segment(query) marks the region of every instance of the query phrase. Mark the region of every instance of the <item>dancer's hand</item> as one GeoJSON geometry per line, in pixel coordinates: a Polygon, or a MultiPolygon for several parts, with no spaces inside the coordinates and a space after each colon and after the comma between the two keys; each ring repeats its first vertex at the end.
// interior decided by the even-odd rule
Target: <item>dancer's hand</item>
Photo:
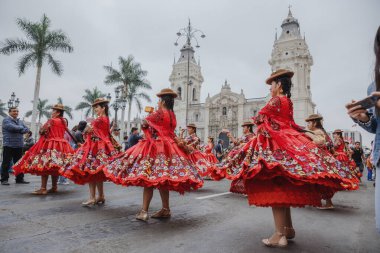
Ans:
{"type": "Polygon", "coordinates": [[[93,128],[89,125],[87,125],[84,131],[84,133],[92,133],[93,132],[93,128]]]}

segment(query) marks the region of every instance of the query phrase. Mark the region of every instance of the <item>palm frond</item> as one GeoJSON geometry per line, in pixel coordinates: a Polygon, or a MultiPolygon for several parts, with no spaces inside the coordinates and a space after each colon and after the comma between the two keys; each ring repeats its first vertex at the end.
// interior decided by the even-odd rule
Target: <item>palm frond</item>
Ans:
{"type": "MultiPolygon", "coordinates": [[[[46,105],[48,104],[48,100],[46,99],[42,99],[44,100],[39,99],[37,106],[37,108],[39,120],[44,117],[48,118],[52,115],[50,113],[51,107],[51,105],[46,105]]],[[[32,115],[32,111],[28,111],[27,113],[26,111],[25,117],[28,117],[32,115]]]]}
{"type": "Polygon", "coordinates": [[[30,117],[31,116],[33,111],[28,111],[25,113],[25,117],[30,117]]]}
{"type": "Polygon", "coordinates": [[[91,108],[91,104],[90,104],[86,102],[80,102],[75,108],[75,110],[80,110],[88,108],[91,108]]]}
{"type": "Polygon", "coordinates": [[[22,31],[24,31],[26,36],[33,41],[36,42],[39,40],[39,32],[38,34],[39,29],[38,24],[34,23],[33,23],[25,19],[21,19],[19,17],[16,21],[17,24],[22,31]]]}
{"type": "Polygon", "coordinates": [[[51,54],[47,54],[48,60],[48,64],[50,65],[53,72],[60,76],[61,75],[63,71],[63,67],[60,61],[54,59],[52,55],[51,54]]]}
{"type": "Polygon", "coordinates": [[[49,111],[45,111],[41,113],[41,115],[47,117],[45,118],[50,118],[51,117],[51,113],[49,111]]]}
{"type": "Polygon", "coordinates": [[[5,103],[2,103],[0,99],[0,115],[4,117],[8,116],[7,115],[6,112],[5,103]]]}
{"type": "Polygon", "coordinates": [[[73,48],[67,36],[64,32],[60,30],[55,30],[57,31],[52,31],[47,34],[46,39],[47,44],[47,48],[53,51],[69,52],[69,53],[73,52],[73,48]]]}
{"type": "Polygon", "coordinates": [[[89,117],[92,109],[90,106],[86,111],[85,114],[86,117],[89,117]]]}
{"type": "Polygon", "coordinates": [[[146,100],[147,102],[151,102],[151,99],[149,95],[144,92],[140,92],[142,93],[136,94],[136,98],[142,98],[146,100]]]}
{"type": "Polygon", "coordinates": [[[50,20],[45,13],[44,15],[43,13],[43,16],[40,21],[40,23],[42,30],[42,31],[45,35],[47,31],[50,26],[51,21],[50,20]]]}
{"type": "Polygon", "coordinates": [[[107,84],[112,84],[122,82],[123,80],[121,73],[116,70],[110,66],[104,66],[104,68],[108,73],[108,74],[105,79],[104,83],[107,84]]]}
{"type": "Polygon", "coordinates": [[[17,65],[18,73],[19,71],[19,76],[20,76],[25,73],[26,68],[27,68],[35,63],[36,59],[34,51],[23,56],[22,57],[19,61],[17,65]]]}
{"type": "Polygon", "coordinates": [[[0,53],[2,54],[9,55],[13,53],[24,51],[30,51],[33,49],[33,45],[26,41],[21,39],[6,39],[4,43],[3,42],[0,49],[0,53]]]}
{"type": "Polygon", "coordinates": [[[65,114],[71,119],[73,119],[73,115],[72,114],[70,110],[69,112],[66,108],[65,110],[65,114]]]}
{"type": "Polygon", "coordinates": [[[139,113],[141,113],[142,109],[142,104],[140,100],[138,99],[140,98],[136,98],[134,99],[139,113]]]}

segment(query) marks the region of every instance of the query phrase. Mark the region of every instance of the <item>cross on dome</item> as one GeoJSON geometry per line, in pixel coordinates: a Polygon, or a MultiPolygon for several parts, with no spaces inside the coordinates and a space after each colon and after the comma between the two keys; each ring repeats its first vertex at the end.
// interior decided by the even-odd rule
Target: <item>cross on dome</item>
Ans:
{"type": "Polygon", "coordinates": [[[292,14],[291,9],[292,5],[289,5],[288,8],[289,9],[288,13],[288,17],[293,17],[292,14]]]}

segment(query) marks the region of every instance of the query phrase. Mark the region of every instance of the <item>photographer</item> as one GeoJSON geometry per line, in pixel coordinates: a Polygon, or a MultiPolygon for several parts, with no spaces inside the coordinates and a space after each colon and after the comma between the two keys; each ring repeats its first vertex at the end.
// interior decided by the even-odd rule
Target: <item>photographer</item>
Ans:
{"type": "MultiPolygon", "coordinates": [[[[352,106],[356,103],[353,101],[349,104],[346,105],[348,115],[360,126],[367,131],[371,133],[375,134],[375,139],[373,151],[373,158],[372,162],[376,167],[377,172],[380,166],[379,164],[380,156],[380,102],[378,98],[380,97],[380,26],[379,26],[375,37],[374,48],[374,52],[376,57],[374,73],[375,78],[375,82],[370,85],[367,90],[368,95],[371,95],[374,101],[376,102],[375,107],[367,110],[360,105],[352,106]]],[[[380,234],[380,189],[379,185],[380,181],[380,177],[376,177],[377,185],[375,192],[376,225],[377,230],[380,234]]]]}

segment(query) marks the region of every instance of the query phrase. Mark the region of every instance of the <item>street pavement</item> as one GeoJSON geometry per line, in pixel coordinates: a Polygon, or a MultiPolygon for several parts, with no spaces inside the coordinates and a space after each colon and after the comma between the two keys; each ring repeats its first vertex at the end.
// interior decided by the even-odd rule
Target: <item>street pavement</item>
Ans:
{"type": "MultiPolygon", "coordinates": [[[[150,219],[147,223],[135,220],[135,214],[139,211],[142,197],[142,188],[138,187],[127,188],[105,182],[106,205],[89,208],[80,207],[81,202],[87,199],[88,187],[71,184],[60,186],[59,193],[45,196],[35,196],[30,193],[39,187],[39,177],[27,175],[26,179],[32,182],[28,185],[15,185],[12,177],[10,180],[11,186],[0,186],[0,252],[17,253],[40,252],[44,253],[67,252],[77,253],[86,252],[143,252],[166,252],[203,252],[215,253],[220,252],[319,252],[357,252],[380,253],[380,235],[375,231],[374,212],[374,188],[371,182],[362,182],[360,190],[353,192],[338,192],[333,199],[336,208],[332,210],[320,210],[310,207],[292,209],[293,222],[296,230],[296,239],[289,241],[288,247],[283,249],[265,248],[260,240],[271,235],[274,228],[271,209],[249,206],[245,196],[228,193],[229,182],[225,180],[220,182],[206,181],[202,189],[182,196],[174,192],[170,195],[172,218],[165,220],[150,219]]],[[[151,207],[150,213],[160,209],[159,191],[155,191],[151,207]]]]}

